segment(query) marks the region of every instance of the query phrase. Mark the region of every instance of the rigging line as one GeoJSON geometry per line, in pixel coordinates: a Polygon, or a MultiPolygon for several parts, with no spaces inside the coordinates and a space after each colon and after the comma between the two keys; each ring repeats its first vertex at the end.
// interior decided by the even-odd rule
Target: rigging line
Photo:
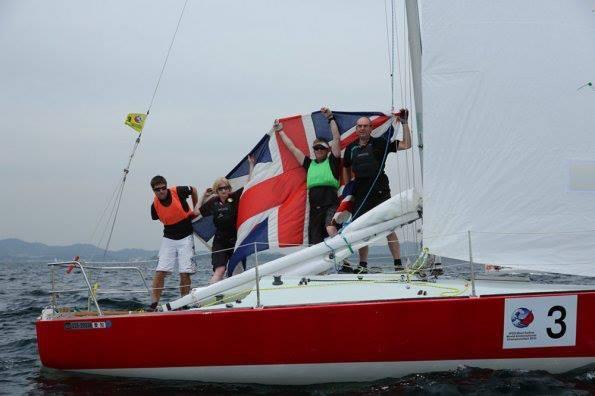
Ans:
{"type": "Polygon", "coordinates": [[[121,192],[122,186],[121,179],[117,187],[115,199],[110,203],[110,210],[104,227],[97,245],[99,247],[101,247],[105,239],[108,230],[113,218],[115,210],[115,207],[118,200],[121,192]]]}
{"type": "MultiPolygon", "coordinates": [[[[392,10],[391,12],[391,23],[390,21],[391,26],[390,31],[391,29],[391,38],[389,38],[387,43],[389,46],[390,79],[391,89],[391,113],[394,109],[395,95],[395,70],[394,47],[394,32],[392,18],[392,10]]],[[[391,8],[392,6],[392,0],[391,1],[391,8]]],[[[387,27],[388,30],[388,24],[387,27]]]]}
{"type": "MultiPolygon", "coordinates": [[[[411,102],[408,103],[408,76],[409,64],[407,35],[406,14],[405,5],[402,6],[403,13],[402,36],[399,36],[399,31],[398,26],[396,23],[397,17],[395,12],[393,17],[397,34],[397,55],[399,58],[399,72],[401,84],[401,94],[402,106],[410,111],[410,115],[414,114],[411,107],[411,102]],[[402,66],[400,60],[399,42],[399,37],[402,37],[403,61],[402,66]]],[[[413,155],[413,148],[410,154],[409,150],[405,150],[405,156],[404,160],[405,164],[405,177],[403,182],[408,190],[415,186],[415,173],[411,174],[411,170],[409,164],[413,155]]],[[[402,231],[408,240],[417,242],[416,229],[415,224],[410,224],[402,231]]],[[[413,117],[411,116],[409,121],[410,132],[412,124],[413,117]]],[[[412,142],[412,136],[410,138],[412,142]]],[[[404,127],[402,126],[404,132],[404,127]]]]}
{"type": "Polygon", "coordinates": [[[111,204],[109,215],[106,222],[102,233],[97,246],[100,247],[102,246],[106,237],[108,231],[113,220],[115,212],[115,208],[119,199],[120,195],[122,191],[122,184],[120,180],[115,198],[115,199],[111,204]]]}
{"type": "Polygon", "coordinates": [[[391,85],[391,103],[394,102],[394,77],[392,68],[391,51],[391,46],[389,30],[389,20],[388,13],[387,0],[384,0],[385,18],[386,35],[387,49],[387,56],[389,72],[390,79],[391,85]]]}
{"type": "MultiPolygon", "coordinates": [[[[397,67],[397,71],[399,75],[400,90],[401,102],[402,103],[404,102],[403,91],[403,83],[401,69],[401,63],[399,49],[398,32],[396,20],[395,0],[391,0],[391,7],[392,19],[391,23],[392,27],[392,46],[393,68],[394,71],[395,67],[395,52],[397,59],[396,63],[397,67]]],[[[391,110],[394,110],[394,104],[393,106],[391,110]]]]}
{"type": "Polygon", "coordinates": [[[405,101],[407,105],[409,109],[412,105],[410,101],[407,101],[410,93],[408,81],[410,65],[410,51],[408,41],[408,32],[406,10],[405,5],[402,9],[403,11],[403,20],[402,24],[403,34],[403,43],[405,62],[404,60],[404,64],[405,96],[405,101]]]}
{"type": "Polygon", "coordinates": [[[113,232],[116,222],[123,194],[123,191],[125,186],[125,182],[126,176],[124,176],[123,183],[122,181],[120,193],[118,198],[115,212],[113,220],[104,252],[103,258],[104,257],[105,257],[108,251],[112,236],[113,232]]]}
{"type": "MultiPolygon", "coordinates": [[[[406,50],[408,54],[409,63],[406,67],[406,78],[408,85],[408,102],[411,115],[415,114],[413,107],[414,107],[413,90],[412,74],[411,61],[411,53],[409,45],[409,35],[407,26],[405,26],[405,40],[406,50]]],[[[412,156],[411,160],[413,183],[413,187],[417,188],[415,168],[415,151],[414,147],[417,147],[417,145],[413,145],[413,133],[412,136],[412,156]]],[[[416,118],[412,116],[410,122],[410,127],[413,127],[413,123],[416,118]]],[[[406,24],[407,22],[406,11],[404,8],[404,18],[406,24]]]]}
{"type": "Polygon", "coordinates": [[[110,213],[109,219],[107,223],[101,239],[99,244],[103,241],[103,237],[108,228],[110,228],[110,232],[108,237],[104,251],[104,258],[107,253],[111,240],[111,239],[119,211],[121,201],[124,188],[132,161],[139,145],[141,140],[142,130],[136,140],[132,150],[129,156],[128,162],[126,166],[123,171],[123,175],[120,184],[119,188],[120,190],[110,213]],[[110,225],[110,219],[111,221],[111,228],[110,225]]]}
{"type": "MultiPolygon", "coordinates": [[[[131,164],[141,140],[143,130],[141,129],[133,147],[132,151],[129,157],[128,162],[123,172],[119,196],[116,204],[114,207],[113,218],[107,242],[104,251],[104,258],[107,253],[111,240],[119,211],[124,189],[124,187],[131,164]]],[[[188,0],[185,0],[184,4],[179,16],[176,27],[169,46],[157,81],[146,113],[148,118],[149,114],[155,99],[167,64],[184,14],[184,12],[187,6],[188,0]]]]}
{"type": "MultiPolygon", "coordinates": [[[[403,188],[403,181],[401,177],[399,162],[398,149],[395,153],[396,166],[398,183],[399,183],[399,192],[401,193],[404,191],[403,188]]],[[[403,194],[400,194],[400,200],[399,198],[401,210],[403,207],[403,194]]],[[[402,128],[401,124],[396,124],[397,128],[393,129],[393,134],[396,135],[398,126],[401,125],[401,129],[402,128]]],[[[403,230],[403,234],[405,235],[405,230],[403,230]]],[[[397,145],[397,150],[398,148],[398,143],[397,145]]]]}
{"type": "Polygon", "coordinates": [[[112,206],[112,203],[120,186],[120,181],[118,181],[109,200],[108,200],[106,205],[104,209],[95,226],[90,238],[90,242],[93,243],[94,238],[97,231],[98,230],[103,218],[104,218],[106,213],[110,206],[112,206]]]}
{"type": "MultiPolygon", "coordinates": [[[[404,62],[403,66],[404,82],[404,108],[411,109],[411,104],[408,100],[408,71],[409,67],[408,58],[409,53],[408,48],[407,38],[406,17],[405,9],[403,6],[403,22],[402,26],[403,34],[403,46],[404,62]]],[[[411,177],[409,165],[410,159],[410,155],[409,150],[405,150],[406,158],[407,184],[408,188],[412,187],[411,177]]],[[[412,114],[411,110],[410,112],[411,116],[412,114]]]]}
{"type": "MultiPolygon", "coordinates": [[[[408,102],[408,89],[409,49],[407,38],[406,14],[404,6],[403,9],[403,22],[401,26],[402,28],[402,44],[404,59],[402,72],[404,81],[404,107],[410,110],[411,117],[407,122],[411,122],[413,119],[411,108],[411,102],[408,102]]],[[[410,162],[413,155],[413,144],[411,150],[405,150],[406,179],[407,189],[414,187],[414,174],[412,175],[410,167],[410,162]],[[411,182],[413,177],[413,183],[411,182]]],[[[415,240],[414,225],[408,225],[407,229],[409,241],[415,240]]],[[[411,132],[411,124],[409,127],[411,132]]]]}
{"type": "MultiPolygon", "coordinates": [[[[400,92],[401,104],[403,105],[405,101],[403,78],[405,77],[403,76],[399,43],[399,31],[397,23],[397,12],[396,12],[394,0],[391,0],[392,8],[391,7],[392,15],[393,45],[393,63],[395,54],[397,58],[396,62],[396,68],[399,75],[400,92]]],[[[408,176],[402,177],[401,166],[402,161],[398,155],[396,161],[397,175],[399,182],[399,187],[401,192],[407,189],[409,185],[408,176]]],[[[409,239],[408,234],[408,228],[406,228],[401,230],[403,234],[403,239],[409,239]]],[[[400,205],[403,207],[403,196],[401,195],[400,205]]],[[[405,161],[407,161],[408,152],[405,152],[405,161]]],[[[400,128],[403,128],[402,124],[400,128]]]]}
{"type": "MultiPolygon", "coordinates": [[[[395,53],[397,56],[397,63],[396,63],[399,76],[400,90],[401,103],[403,103],[403,86],[399,53],[398,44],[396,23],[395,0],[391,0],[391,34],[392,32],[391,51],[392,64],[391,75],[393,77],[391,81],[391,90],[392,94],[391,101],[391,112],[394,112],[395,108],[394,103],[394,84],[395,62],[395,53]]],[[[403,192],[403,181],[400,174],[400,169],[398,151],[397,151],[395,160],[397,172],[397,177],[399,185],[399,192],[403,192]]],[[[400,204],[403,208],[403,198],[401,194],[400,199],[400,204]]],[[[397,131],[394,127],[393,133],[396,138],[397,131]]]]}
{"type": "Polygon", "coordinates": [[[162,68],[155,87],[147,112],[148,115],[153,104],[163,75],[174,43],[181,23],[182,18],[188,2],[188,0],[185,0],[184,5],[181,11],[174,34],[173,34],[162,68]]]}
{"type": "MultiPolygon", "coordinates": [[[[414,130],[414,122],[417,120],[413,116],[415,113],[413,95],[414,95],[412,78],[411,55],[411,50],[409,44],[409,33],[406,7],[403,7],[403,28],[404,32],[403,37],[405,52],[406,63],[405,64],[405,78],[407,95],[406,96],[406,101],[411,114],[410,123],[410,131],[414,130]]],[[[411,169],[412,185],[414,190],[417,190],[417,182],[415,162],[416,162],[416,150],[417,144],[413,144],[414,134],[411,133],[412,150],[411,153],[411,169]]],[[[411,224],[411,230],[413,235],[413,239],[417,245],[419,243],[417,230],[418,228],[418,223],[417,221],[411,224]]],[[[419,220],[420,224],[423,220],[419,220]]]]}

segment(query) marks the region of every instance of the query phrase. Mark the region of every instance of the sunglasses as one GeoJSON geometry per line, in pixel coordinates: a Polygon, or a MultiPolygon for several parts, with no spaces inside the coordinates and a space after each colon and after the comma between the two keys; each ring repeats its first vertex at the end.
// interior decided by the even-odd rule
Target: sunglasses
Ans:
{"type": "Polygon", "coordinates": [[[163,187],[159,187],[153,188],[153,191],[156,192],[164,191],[168,188],[165,186],[161,186],[163,187]]]}
{"type": "Polygon", "coordinates": [[[217,191],[224,191],[231,190],[231,187],[229,186],[221,186],[223,187],[219,187],[218,186],[217,191]]]}
{"type": "Polygon", "coordinates": [[[324,146],[320,145],[317,145],[313,146],[313,149],[316,150],[327,150],[328,148],[324,146]]]}

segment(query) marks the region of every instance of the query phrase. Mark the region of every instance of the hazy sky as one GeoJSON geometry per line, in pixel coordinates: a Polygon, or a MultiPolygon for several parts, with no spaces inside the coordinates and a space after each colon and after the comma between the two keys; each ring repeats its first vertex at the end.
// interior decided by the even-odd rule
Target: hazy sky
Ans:
{"type": "MultiPolygon", "coordinates": [[[[190,0],[131,170],[111,248],[137,247],[158,249],[162,225],[150,219],[149,208],[153,195],[148,182],[155,173],[165,175],[170,184],[197,186],[201,191],[226,172],[266,133],[275,118],[318,110],[322,104],[342,111],[390,110],[390,93],[384,0],[266,1],[190,0]]],[[[4,190],[0,196],[1,217],[0,238],[14,237],[51,244],[89,243],[97,222],[120,177],[137,134],[122,122],[128,112],[144,112],[148,105],[184,1],[52,1],[0,0],[0,133],[1,139],[0,172],[4,190]]],[[[389,175],[394,172],[389,162],[389,175]]]]}

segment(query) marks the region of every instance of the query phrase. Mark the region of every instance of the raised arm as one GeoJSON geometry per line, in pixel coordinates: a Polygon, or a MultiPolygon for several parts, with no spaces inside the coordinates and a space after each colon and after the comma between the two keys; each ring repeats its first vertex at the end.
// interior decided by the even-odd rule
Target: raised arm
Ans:
{"type": "Polygon", "coordinates": [[[197,205],[198,201],[198,195],[197,190],[194,186],[190,186],[191,188],[191,195],[193,207],[194,207],[197,205]]]}
{"type": "Polygon", "coordinates": [[[199,201],[195,204],[193,209],[193,213],[198,216],[200,214],[200,209],[204,203],[208,200],[213,193],[213,192],[212,188],[207,188],[203,194],[201,196],[199,201]]]}
{"type": "Polygon", "coordinates": [[[282,129],[282,125],[276,122],[275,126],[275,130],[278,131],[279,135],[286,146],[298,161],[300,165],[303,163],[305,156],[294,144],[292,141],[285,133],[282,129]]]}
{"type": "Polygon", "coordinates": [[[249,171],[248,180],[249,182],[252,178],[254,168],[255,164],[255,159],[254,155],[251,154],[247,157],[249,165],[249,171]]]}
{"type": "Polygon", "coordinates": [[[348,184],[347,183],[352,180],[353,176],[351,167],[352,163],[351,153],[349,150],[349,146],[348,146],[345,151],[343,159],[343,168],[342,166],[343,179],[344,183],[348,184]]]}
{"type": "Polygon", "coordinates": [[[343,166],[342,170],[343,174],[343,179],[345,183],[347,183],[352,180],[352,174],[351,167],[343,166]]]}
{"type": "Polygon", "coordinates": [[[330,144],[331,151],[333,155],[337,158],[341,158],[340,137],[340,132],[334,116],[331,110],[326,107],[322,107],[320,111],[328,120],[331,131],[333,138],[330,144]]]}
{"type": "Polygon", "coordinates": [[[405,150],[411,148],[412,145],[411,140],[411,133],[410,128],[408,122],[409,111],[406,109],[400,109],[399,112],[393,113],[395,117],[396,122],[401,124],[403,128],[403,141],[398,144],[397,150],[405,150]]]}

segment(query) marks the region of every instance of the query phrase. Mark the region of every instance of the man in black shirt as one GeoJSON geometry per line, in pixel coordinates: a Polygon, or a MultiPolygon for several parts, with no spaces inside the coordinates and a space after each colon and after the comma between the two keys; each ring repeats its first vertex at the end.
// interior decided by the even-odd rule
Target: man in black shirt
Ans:
{"type": "Polygon", "coordinates": [[[196,266],[194,262],[194,247],[193,230],[191,222],[194,214],[187,202],[187,197],[192,197],[193,208],[198,201],[197,190],[193,186],[167,187],[167,182],[163,176],[155,176],[150,182],[155,195],[151,210],[151,216],[153,220],[160,220],[164,225],[163,236],[159,254],[159,260],[153,281],[151,310],[155,310],[158,304],[163,289],[165,276],[173,272],[176,261],[178,262],[180,277],[180,292],[182,296],[189,294],[191,284],[190,275],[196,272],[196,266]]]}
{"type": "MultiPolygon", "coordinates": [[[[371,137],[372,127],[370,119],[366,117],[362,117],[357,121],[356,128],[358,139],[346,148],[344,156],[344,174],[345,180],[355,179],[354,203],[355,201],[354,219],[374,208],[391,197],[388,177],[384,171],[385,163],[388,153],[411,148],[411,136],[408,121],[408,109],[402,109],[394,115],[397,123],[401,123],[403,127],[403,142],[396,141],[388,142],[382,137],[377,138],[371,137]]],[[[395,270],[403,270],[400,255],[400,249],[397,235],[393,232],[387,236],[389,249],[394,260],[395,270]]],[[[368,247],[359,248],[360,267],[367,267],[368,247]]]]}

